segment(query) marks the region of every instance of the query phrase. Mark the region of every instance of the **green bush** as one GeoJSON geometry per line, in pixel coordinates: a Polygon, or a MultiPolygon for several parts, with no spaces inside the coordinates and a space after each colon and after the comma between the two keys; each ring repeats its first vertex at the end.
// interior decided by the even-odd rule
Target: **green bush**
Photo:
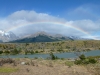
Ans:
{"type": "Polygon", "coordinates": [[[82,60],[85,60],[86,58],[84,54],[83,54],[78,57],[82,60]]]}
{"type": "Polygon", "coordinates": [[[40,53],[37,51],[35,51],[35,53],[40,53]]]}
{"type": "Polygon", "coordinates": [[[54,55],[51,51],[50,56],[50,57],[52,60],[59,59],[56,55],[55,57],[54,55]]]}
{"type": "Polygon", "coordinates": [[[4,53],[2,52],[4,51],[0,51],[0,54],[4,53]]]}
{"type": "Polygon", "coordinates": [[[83,64],[89,64],[89,59],[85,59],[83,62],[83,64]]]}
{"type": "Polygon", "coordinates": [[[3,52],[6,54],[10,54],[10,51],[6,50],[3,52]]]}
{"type": "Polygon", "coordinates": [[[86,59],[85,55],[81,55],[80,57],[79,55],[80,60],[75,60],[75,62],[74,63],[78,65],[81,64],[90,64],[90,63],[94,64],[98,61],[94,59],[96,58],[91,58],[93,57],[89,58],[87,57],[86,59]]]}
{"type": "Polygon", "coordinates": [[[98,61],[93,58],[89,58],[89,62],[93,64],[94,64],[98,61]]]}

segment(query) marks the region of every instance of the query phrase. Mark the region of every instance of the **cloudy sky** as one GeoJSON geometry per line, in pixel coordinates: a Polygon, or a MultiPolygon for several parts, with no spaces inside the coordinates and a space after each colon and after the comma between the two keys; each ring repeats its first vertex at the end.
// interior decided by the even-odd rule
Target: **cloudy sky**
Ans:
{"type": "Polygon", "coordinates": [[[83,37],[96,39],[100,39],[100,0],[0,0],[0,29],[5,31],[7,32],[11,31],[15,33],[17,35],[32,34],[36,32],[43,31],[50,33],[60,34],[68,36],[78,36],[83,37]]]}

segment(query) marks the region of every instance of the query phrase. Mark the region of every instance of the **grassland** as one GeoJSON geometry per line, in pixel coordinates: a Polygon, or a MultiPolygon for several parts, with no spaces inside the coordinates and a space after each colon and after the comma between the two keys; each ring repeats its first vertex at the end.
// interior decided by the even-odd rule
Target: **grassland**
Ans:
{"type": "Polygon", "coordinates": [[[1,67],[0,69],[0,73],[9,73],[16,72],[18,70],[13,68],[7,67],[1,67]]]}
{"type": "MultiPolygon", "coordinates": [[[[80,57],[79,55],[79,59],[75,60],[75,61],[67,59],[59,59],[51,55],[51,59],[34,58],[4,58],[0,58],[0,75],[100,75],[100,56],[96,56],[86,57],[83,55],[80,57]]],[[[67,52],[84,51],[96,50],[100,50],[100,41],[92,40],[78,40],[74,41],[60,41],[56,42],[34,43],[1,43],[0,46],[0,55],[4,55],[19,54],[26,54],[43,53],[48,53],[67,52]]]]}
{"type": "Polygon", "coordinates": [[[52,42],[48,42],[42,43],[44,42],[38,43],[1,43],[0,46],[0,52],[1,56],[3,54],[27,54],[42,53],[47,53],[54,52],[52,53],[63,52],[68,52],[81,51],[85,51],[96,50],[100,50],[100,41],[92,40],[77,40],[75,41],[66,41],[52,42]]]}
{"type": "Polygon", "coordinates": [[[11,59],[13,60],[17,63],[7,63],[3,64],[0,68],[0,75],[100,75],[100,61],[98,61],[98,63],[93,64],[81,65],[83,64],[79,65],[77,65],[73,62],[75,61],[66,60],[68,59],[60,60],[62,59],[52,60],[36,59],[22,58],[19,58],[15,59],[11,59]],[[22,64],[22,62],[25,62],[25,64],[22,64]]]}

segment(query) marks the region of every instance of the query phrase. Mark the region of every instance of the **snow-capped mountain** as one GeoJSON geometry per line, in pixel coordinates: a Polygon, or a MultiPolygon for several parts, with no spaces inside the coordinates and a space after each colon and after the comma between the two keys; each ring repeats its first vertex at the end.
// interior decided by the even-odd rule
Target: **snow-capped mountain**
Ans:
{"type": "Polygon", "coordinates": [[[43,31],[39,31],[41,32],[37,32],[33,34],[26,35],[23,37],[21,38],[31,38],[41,36],[46,36],[52,38],[50,37],[55,38],[63,38],[61,37],[69,38],[67,37],[66,37],[60,34],[50,34],[43,31]]]}
{"type": "Polygon", "coordinates": [[[13,32],[7,32],[0,30],[0,42],[51,42],[56,41],[69,40],[84,40],[84,38],[82,38],[74,36],[64,36],[60,34],[50,34],[43,31],[42,32],[38,32],[33,34],[23,35],[25,36],[20,36],[20,38],[16,36],[13,32]]]}
{"type": "Polygon", "coordinates": [[[12,32],[6,32],[2,30],[0,30],[0,41],[5,42],[6,42],[18,39],[18,37],[12,32]]]}
{"type": "Polygon", "coordinates": [[[51,42],[58,41],[69,40],[73,40],[73,39],[66,36],[66,37],[59,34],[54,35],[41,31],[43,32],[38,32],[34,34],[32,34],[26,35],[26,36],[16,40],[12,41],[9,42],[13,42],[17,43],[15,42],[20,43],[24,43],[28,42],[26,43],[35,42],[51,42]]]}
{"type": "Polygon", "coordinates": [[[33,34],[26,35],[22,37],[21,38],[21,39],[28,38],[32,38],[40,36],[40,35],[50,37],[51,38],[52,37],[53,38],[66,40],[83,40],[85,38],[81,38],[76,36],[66,36],[59,34],[53,34],[47,33],[43,31],[39,31],[41,32],[37,32],[33,34]]]}

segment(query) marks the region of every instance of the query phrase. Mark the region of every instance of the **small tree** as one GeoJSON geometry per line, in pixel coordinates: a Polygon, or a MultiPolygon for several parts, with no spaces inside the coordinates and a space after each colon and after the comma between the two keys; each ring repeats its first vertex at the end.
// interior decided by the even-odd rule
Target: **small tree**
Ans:
{"type": "Polygon", "coordinates": [[[74,63],[78,65],[79,64],[89,64],[90,63],[94,64],[98,61],[96,59],[92,58],[86,58],[85,55],[81,54],[83,55],[79,56],[80,60],[75,60],[75,62],[74,63]]]}
{"type": "Polygon", "coordinates": [[[52,60],[55,60],[55,57],[53,53],[51,51],[50,56],[52,60]]]}
{"type": "Polygon", "coordinates": [[[55,56],[54,55],[51,51],[50,56],[50,57],[52,60],[59,59],[57,58],[59,57],[55,56]]]}
{"type": "Polygon", "coordinates": [[[78,57],[82,60],[85,60],[86,58],[84,54],[83,54],[78,57]]]}
{"type": "Polygon", "coordinates": [[[89,58],[89,62],[93,64],[97,62],[98,61],[92,58],[89,58]]]}

